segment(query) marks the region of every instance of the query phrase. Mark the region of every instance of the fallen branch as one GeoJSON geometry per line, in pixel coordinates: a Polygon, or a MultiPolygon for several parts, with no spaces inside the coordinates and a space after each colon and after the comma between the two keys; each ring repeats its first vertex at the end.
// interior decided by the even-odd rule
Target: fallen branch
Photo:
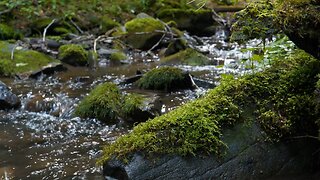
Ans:
{"type": "Polygon", "coordinates": [[[43,42],[45,42],[46,32],[47,34],[47,29],[54,23],[56,19],[53,19],[51,23],[44,29],[43,36],[43,42]]]}
{"type": "Polygon", "coordinates": [[[111,33],[115,31],[114,27],[113,29],[112,29],[108,31],[103,35],[97,37],[94,41],[93,49],[95,53],[97,53],[96,46],[97,48],[97,43],[100,39],[109,37],[111,33]]]}

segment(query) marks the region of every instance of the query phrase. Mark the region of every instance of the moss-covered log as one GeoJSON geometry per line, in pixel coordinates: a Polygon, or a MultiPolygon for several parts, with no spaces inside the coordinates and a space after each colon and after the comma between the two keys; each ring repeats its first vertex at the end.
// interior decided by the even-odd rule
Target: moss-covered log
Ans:
{"type": "Polygon", "coordinates": [[[99,162],[103,162],[115,156],[121,159],[129,158],[131,153],[142,152],[146,154],[175,154],[184,155],[213,154],[220,155],[226,145],[221,141],[222,131],[224,128],[232,126],[240,122],[244,122],[249,123],[253,121],[257,122],[267,134],[269,139],[277,141],[283,138],[298,135],[317,135],[319,128],[316,124],[319,114],[318,108],[314,92],[318,74],[320,70],[320,62],[304,52],[297,51],[288,58],[276,61],[272,66],[264,71],[242,77],[238,79],[234,79],[224,80],[221,85],[211,91],[204,97],[184,105],[164,115],[136,126],[130,134],[121,137],[114,143],[105,147],[103,156],[99,162]]]}

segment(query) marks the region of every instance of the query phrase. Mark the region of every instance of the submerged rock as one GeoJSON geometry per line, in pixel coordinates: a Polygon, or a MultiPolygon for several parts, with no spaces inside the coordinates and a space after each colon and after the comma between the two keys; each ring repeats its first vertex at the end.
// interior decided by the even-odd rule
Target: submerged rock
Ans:
{"type": "Polygon", "coordinates": [[[0,110],[7,109],[17,108],[19,107],[21,103],[19,98],[14,94],[10,91],[10,90],[4,83],[0,81],[0,110]]]}

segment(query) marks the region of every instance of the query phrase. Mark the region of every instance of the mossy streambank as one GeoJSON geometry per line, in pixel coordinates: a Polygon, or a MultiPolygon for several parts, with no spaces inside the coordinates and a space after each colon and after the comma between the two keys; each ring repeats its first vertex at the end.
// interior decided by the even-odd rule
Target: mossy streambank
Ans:
{"type": "Polygon", "coordinates": [[[319,128],[316,124],[319,114],[318,108],[314,93],[320,66],[319,60],[315,59],[300,50],[294,52],[291,56],[286,59],[280,59],[274,62],[272,66],[264,71],[242,77],[238,79],[224,79],[220,86],[210,91],[204,97],[186,104],[166,114],[138,125],[134,128],[132,132],[119,138],[113,143],[105,147],[103,155],[99,162],[102,163],[113,157],[124,159],[130,158],[130,155],[136,152],[141,152],[148,155],[157,154],[169,154],[188,155],[211,154],[220,155],[224,152],[224,148],[228,146],[221,139],[223,129],[234,125],[240,122],[252,123],[252,121],[256,121],[266,133],[268,138],[273,141],[278,141],[284,138],[299,135],[317,135],[319,128]]]}

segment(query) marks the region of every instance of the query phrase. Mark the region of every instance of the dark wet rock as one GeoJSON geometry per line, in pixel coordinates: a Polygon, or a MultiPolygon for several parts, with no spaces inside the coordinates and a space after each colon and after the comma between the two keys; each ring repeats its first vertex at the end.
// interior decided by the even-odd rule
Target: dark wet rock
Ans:
{"type": "Polygon", "coordinates": [[[65,68],[61,63],[51,63],[46,66],[45,66],[40,70],[38,70],[30,74],[32,75],[28,76],[31,78],[37,78],[42,75],[51,75],[55,73],[55,72],[59,72],[67,70],[66,66],[65,68]]]}
{"type": "Polygon", "coordinates": [[[177,25],[178,29],[185,30],[191,33],[192,34],[203,36],[214,35],[216,30],[215,30],[214,26],[217,26],[218,24],[212,17],[212,12],[209,10],[195,10],[173,9],[164,9],[158,12],[157,14],[158,18],[159,18],[166,22],[173,21],[175,21],[177,25]]]}
{"type": "Polygon", "coordinates": [[[0,110],[7,109],[17,108],[19,107],[21,103],[19,98],[14,94],[10,91],[10,90],[4,83],[0,81],[0,110]]]}
{"type": "Polygon", "coordinates": [[[182,71],[181,69],[173,67],[159,67],[161,68],[156,68],[144,74],[136,83],[139,88],[153,90],[157,90],[168,91],[168,92],[177,90],[182,89],[191,89],[195,88],[195,84],[193,82],[191,75],[187,73],[182,71]]]}
{"type": "Polygon", "coordinates": [[[259,127],[253,125],[243,124],[224,132],[224,140],[228,146],[227,154],[221,157],[207,156],[197,157],[191,156],[183,157],[175,155],[146,156],[141,153],[135,153],[132,158],[128,163],[123,163],[122,161],[114,159],[105,163],[103,172],[105,177],[109,178],[140,179],[262,179],[271,178],[277,176],[285,176],[301,174],[308,174],[313,173],[318,170],[315,163],[316,159],[313,154],[319,147],[319,143],[315,140],[297,139],[289,142],[271,143],[263,141],[263,136],[260,132],[259,127]]]}
{"type": "Polygon", "coordinates": [[[61,45],[58,41],[50,39],[47,39],[46,42],[47,47],[50,49],[54,50],[58,50],[61,45]]]}

